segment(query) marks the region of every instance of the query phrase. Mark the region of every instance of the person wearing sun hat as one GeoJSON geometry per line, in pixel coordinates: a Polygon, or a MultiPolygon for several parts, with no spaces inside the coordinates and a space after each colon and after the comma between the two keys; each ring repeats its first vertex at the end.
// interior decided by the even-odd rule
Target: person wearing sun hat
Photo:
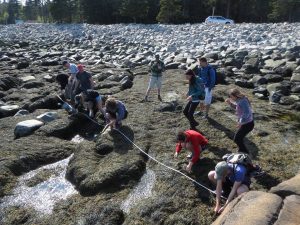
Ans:
{"type": "Polygon", "coordinates": [[[250,177],[245,166],[240,164],[234,164],[225,162],[227,161],[222,161],[217,164],[214,171],[210,171],[208,175],[209,180],[216,185],[216,205],[214,209],[214,213],[221,213],[231,200],[235,197],[240,195],[245,192],[249,191],[251,182],[250,177]],[[226,196],[228,195],[227,201],[223,207],[221,207],[221,198],[222,193],[226,196]]]}

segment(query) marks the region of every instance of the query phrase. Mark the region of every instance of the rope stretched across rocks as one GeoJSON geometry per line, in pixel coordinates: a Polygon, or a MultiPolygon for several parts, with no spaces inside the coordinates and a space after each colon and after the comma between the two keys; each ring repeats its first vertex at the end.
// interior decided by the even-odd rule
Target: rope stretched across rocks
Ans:
{"type": "MultiPolygon", "coordinates": [[[[188,176],[180,171],[173,168],[169,166],[168,166],[161,162],[156,159],[147,153],[137,145],[128,137],[122,132],[118,129],[113,129],[116,131],[120,134],[128,141],[132,144],[141,152],[154,161],[160,165],[181,175],[185,177],[199,186],[203,188],[213,194],[216,195],[216,192],[210,189],[198,182],[194,179],[188,176]]],[[[94,123],[100,125],[98,126],[103,126],[95,120],[91,118],[87,115],[83,113],[79,113],[87,118],[94,123]]],[[[220,196],[224,199],[227,199],[223,196],[220,196]]]]}

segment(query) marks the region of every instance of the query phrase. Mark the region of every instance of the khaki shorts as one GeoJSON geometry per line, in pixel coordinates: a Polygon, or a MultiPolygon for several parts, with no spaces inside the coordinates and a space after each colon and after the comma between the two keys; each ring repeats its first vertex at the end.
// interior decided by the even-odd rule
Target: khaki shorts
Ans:
{"type": "Polygon", "coordinates": [[[212,101],[212,90],[210,91],[209,92],[209,88],[205,88],[205,95],[204,104],[206,105],[210,105],[212,101]]]}
{"type": "Polygon", "coordinates": [[[162,85],[162,77],[160,76],[156,77],[158,76],[152,76],[150,77],[149,88],[153,88],[158,87],[156,88],[160,89],[162,85]]]}

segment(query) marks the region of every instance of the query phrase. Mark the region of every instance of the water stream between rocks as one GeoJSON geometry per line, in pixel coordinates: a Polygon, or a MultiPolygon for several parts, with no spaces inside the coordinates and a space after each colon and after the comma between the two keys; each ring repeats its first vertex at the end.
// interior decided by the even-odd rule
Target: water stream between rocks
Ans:
{"type": "Polygon", "coordinates": [[[60,201],[68,198],[68,197],[77,193],[72,184],[65,179],[65,176],[68,164],[73,154],[67,158],[58,162],[44,166],[23,175],[19,177],[18,182],[11,196],[5,196],[0,204],[0,210],[11,206],[15,206],[32,207],[37,211],[43,214],[51,214],[55,204],[60,201]],[[45,172],[46,171],[51,173],[50,177],[46,180],[33,186],[27,184],[34,178],[34,177],[41,173],[45,172]]]}
{"type": "Polygon", "coordinates": [[[121,208],[125,213],[129,213],[131,209],[139,203],[144,199],[149,198],[152,194],[152,190],[154,186],[156,177],[155,172],[150,169],[147,168],[145,173],[138,184],[128,196],[126,200],[121,204],[121,208]]]}

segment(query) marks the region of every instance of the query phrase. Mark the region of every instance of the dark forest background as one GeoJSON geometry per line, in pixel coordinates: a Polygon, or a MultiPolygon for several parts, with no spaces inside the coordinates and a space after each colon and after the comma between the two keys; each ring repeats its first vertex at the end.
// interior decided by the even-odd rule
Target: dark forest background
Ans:
{"type": "Polygon", "coordinates": [[[26,0],[23,5],[19,0],[3,0],[0,4],[0,24],[11,24],[18,20],[34,22],[82,23],[83,22],[95,24],[134,23],[170,23],[174,24],[183,23],[196,23],[203,22],[207,16],[214,14],[224,16],[232,19],[236,22],[252,22],[256,23],[273,22],[300,22],[300,0],[26,0]]]}

